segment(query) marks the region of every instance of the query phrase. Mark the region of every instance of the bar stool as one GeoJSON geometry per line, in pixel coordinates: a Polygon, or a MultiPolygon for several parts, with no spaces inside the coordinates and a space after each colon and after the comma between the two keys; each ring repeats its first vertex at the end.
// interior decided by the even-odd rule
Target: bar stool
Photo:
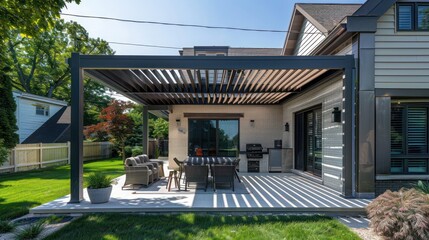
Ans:
{"type": "Polygon", "coordinates": [[[168,181],[166,187],[168,190],[170,192],[173,179],[174,179],[175,187],[177,187],[180,192],[180,184],[177,174],[177,170],[172,170],[174,169],[170,170],[169,169],[168,181]]]}

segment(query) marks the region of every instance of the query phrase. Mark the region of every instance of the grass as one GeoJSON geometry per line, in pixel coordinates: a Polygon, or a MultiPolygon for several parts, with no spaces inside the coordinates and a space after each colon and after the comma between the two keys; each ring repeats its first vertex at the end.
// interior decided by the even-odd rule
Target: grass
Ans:
{"type": "Polygon", "coordinates": [[[27,240],[36,239],[44,229],[44,223],[42,222],[39,222],[32,224],[18,231],[15,236],[17,240],[27,240]]]}
{"type": "MultiPolygon", "coordinates": [[[[29,209],[34,207],[61,197],[70,193],[70,165],[30,171],[1,175],[0,180],[0,219],[12,219],[27,214],[29,209]]],[[[109,159],[105,160],[88,162],[84,164],[84,177],[91,172],[102,172],[110,176],[115,177],[119,176],[123,174],[123,165],[121,159],[109,159]]]]}
{"type": "Polygon", "coordinates": [[[196,239],[200,240],[207,239],[241,239],[245,240],[256,239],[346,239],[350,240],[361,239],[338,221],[326,216],[232,216],[183,214],[177,215],[144,215],[98,214],[92,214],[83,216],[52,235],[46,238],[58,240],[64,239],[106,239],[110,240],[119,239],[196,239]]]}

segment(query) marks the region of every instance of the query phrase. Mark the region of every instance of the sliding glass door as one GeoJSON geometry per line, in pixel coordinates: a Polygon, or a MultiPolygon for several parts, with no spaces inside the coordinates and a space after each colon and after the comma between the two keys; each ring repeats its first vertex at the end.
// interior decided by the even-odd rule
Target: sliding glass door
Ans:
{"type": "Polygon", "coordinates": [[[189,156],[214,156],[237,157],[239,150],[239,120],[232,119],[189,119],[189,123],[188,146],[189,146],[188,153],[189,156]]]}
{"type": "Polygon", "coordinates": [[[309,172],[317,176],[321,176],[322,168],[322,112],[320,107],[319,107],[296,114],[295,117],[295,166],[296,169],[309,172]]]}

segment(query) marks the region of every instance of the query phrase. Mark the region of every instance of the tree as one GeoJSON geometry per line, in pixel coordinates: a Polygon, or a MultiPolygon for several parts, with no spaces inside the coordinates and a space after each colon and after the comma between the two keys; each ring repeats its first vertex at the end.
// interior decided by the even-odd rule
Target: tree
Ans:
{"type": "Polygon", "coordinates": [[[160,139],[164,139],[164,138],[168,137],[169,129],[169,122],[161,118],[159,118],[154,121],[153,122],[153,137],[160,139]]]}
{"type": "Polygon", "coordinates": [[[16,125],[16,119],[15,115],[16,105],[12,93],[12,88],[11,83],[6,74],[1,74],[0,83],[0,94],[1,98],[0,105],[0,139],[4,141],[3,146],[9,149],[13,148],[19,142],[18,135],[15,133],[18,129],[16,125]]]}
{"type": "Polygon", "coordinates": [[[7,48],[7,42],[9,41],[11,31],[18,31],[22,34],[28,36],[35,36],[51,27],[54,20],[59,17],[60,10],[68,3],[75,2],[79,4],[80,0],[57,0],[53,1],[37,0],[18,1],[16,0],[0,0],[0,84],[0,88],[2,99],[0,103],[0,137],[5,139],[3,147],[12,148],[18,141],[18,137],[15,133],[16,127],[16,121],[14,113],[16,107],[13,98],[11,102],[11,80],[8,67],[11,63],[6,56],[7,48]]]}
{"type": "MultiPolygon", "coordinates": [[[[60,19],[53,22],[52,28],[31,38],[22,36],[19,31],[11,31],[11,37],[7,40],[8,57],[13,70],[12,78],[14,87],[22,91],[30,93],[54,98],[66,101],[70,103],[71,98],[70,91],[71,78],[69,66],[66,61],[70,56],[72,52],[79,52],[83,54],[105,54],[110,55],[115,53],[109,46],[107,42],[99,38],[90,38],[88,32],[80,25],[75,22],[66,22],[60,19]]],[[[84,82],[85,86],[84,91],[85,102],[84,109],[84,125],[95,124],[97,121],[98,113],[110,103],[110,98],[106,93],[106,88],[103,86],[85,77],[84,82]]]]}
{"type": "Polygon", "coordinates": [[[102,110],[99,117],[103,121],[95,125],[86,127],[85,135],[89,138],[94,137],[94,134],[102,135],[103,130],[108,133],[110,140],[115,144],[121,149],[121,154],[124,161],[125,159],[125,144],[128,137],[133,131],[134,122],[128,115],[126,112],[132,107],[132,103],[116,100],[112,100],[109,106],[102,110]]]}

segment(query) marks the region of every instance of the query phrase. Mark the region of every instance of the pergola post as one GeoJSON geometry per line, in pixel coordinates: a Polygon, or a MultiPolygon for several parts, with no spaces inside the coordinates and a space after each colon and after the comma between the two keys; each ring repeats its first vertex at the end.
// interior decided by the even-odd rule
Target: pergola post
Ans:
{"type": "Polygon", "coordinates": [[[70,170],[71,178],[71,192],[70,203],[78,203],[83,200],[83,112],[84,108],[83,89],[83,71],[80,65],[80,57],[79,53],[72,53],[70,64],[71,72],[71,145],[70,156],[71,172],[70,170]]]}
{"type": "Polygon", "coordinates": [[[148,147],[149,139],[149,129],[148,124],[148,108],[147,106],[143,106],[142,116],[143,120],[142,138],[143,154],[145,154],[149,155],[149,145],[148,147]]]}
{"type": "Polygon", "coordinates": [[[342,195],[345,197],[354,197],[355,189],[354,184],[355,173],[356,169],[355,162],[355,97],[354,69],[355,71],[353,56],[350,56],[349,61],[350,61],[347,65],[344,70],[343,89],[343,115],[342,119],[343,131],[343,170],[342,179],[343,183],[342,190],[342,195]]]}

